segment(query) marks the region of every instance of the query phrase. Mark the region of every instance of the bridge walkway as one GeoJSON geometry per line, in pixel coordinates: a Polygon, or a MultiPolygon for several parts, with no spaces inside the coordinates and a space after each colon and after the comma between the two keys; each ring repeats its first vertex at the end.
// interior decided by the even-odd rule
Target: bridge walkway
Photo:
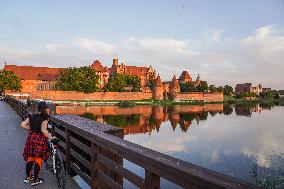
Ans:
{"type": "MultiPolygon", "coordinates": [[[[25,173],[25,162],[22,155],[24,145],[28,132],[20,127],[21,119],[6,102],[0,100],[0,189],[30,189],[31,187],[30,184],[24,183],[25,173]]],[[[45,180],[43,183],[31,188],[37,189],[58,189],[58,188],[55,176],[50,171],[43,169],[40,176],[45,180]]],[[[80,188],[75,181],[75,180],[68,175],[66,175],[66,188],[71,189],[78,189],[80,188]]]]}

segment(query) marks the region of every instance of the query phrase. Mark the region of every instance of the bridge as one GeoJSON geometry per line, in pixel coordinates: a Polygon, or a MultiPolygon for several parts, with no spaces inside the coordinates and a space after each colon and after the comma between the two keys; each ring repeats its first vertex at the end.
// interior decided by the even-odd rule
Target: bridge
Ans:
{"type": "MultiPolygon", "coordinates": [[[[70,177],[78,174],[92,188],[123,188],[124,179],[129,181],[139,188],[155,189],[160,187],[161,177],[184,188],[213,188],[239,189],[244,188],[248,189],[257,187],[251,184],[192,164],[172,157],[124,140],[121,130],[112,126],[96,122],[73,115],[59,115],[53,114],[51,117],[53,132],[61,141],[60,149],[62,153],[66,168],[69,174],[68,179],[69,188],[75,187],[74,182],[70,177]],[[123,165],[123,160],[127,160],[135,164],[144,169],[145,175],[142,177],[127,169],[123,165]]],[[[2,157],[1,170],[7,170],[7,174],[1,171],[1,178],[0,182],[1,186],[6,184],[10,186],[9,188],[25,188],[22,182],[24,173],[24,163],[21,156],[24,139],[27,133],[18,127],[22,117],[26,116],[26,106],[23,102],[10,98],[6,98],[7,103],[2,102],[0,107],[1,113],[1,141],[0,145],[3,149],[6,155],[2,157]],[[11,106],[20,117],[14,113],[8,104],[11,106]]],[[[48,173],[42,173],[47,175],[47,183],[52,183],[49,187],[56,183],[48,173]]]]}
{"type": "MultiPolygon", "coordinates": [[[[25,162],[22,155],[24,145],[28,132],[20,127],[22,120],[6,102],[0,100],[0,151],[1,155],[0,166],[0,189],[29,189],[31,188],[30,184],[24,183],[25,173],[25,162]]],[[[43,169],[40,176],[44,178],[44,182],[34,188],[49,189],[58,189],[57,182],[55,177],[50,171],[43,169]]],[[[71,176],[67,175],[66,178],[67,188],[74,189],[78,189],[80,188],[71,176]]]]}

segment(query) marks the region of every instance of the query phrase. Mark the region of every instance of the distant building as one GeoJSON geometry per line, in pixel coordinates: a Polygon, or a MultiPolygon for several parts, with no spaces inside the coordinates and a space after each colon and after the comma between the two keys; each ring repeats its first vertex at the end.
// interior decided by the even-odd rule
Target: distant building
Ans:
{"type": "MultiPolygon", "coordinates": [[[[31,92],[39,90],[47,91],[50,90],[56,90],[56,79],[60,72],[63,68],[36,67],[32,66],[28,66],[8,65],[5,64],[4,69],[5,70],[13,71],[21,80],[22,87],[21,92],[31,92]]],[[[90,66],[94,69],[96,73],[99,77],[99,89],[103,88],[107,83],[110,77],[116,74],[124,74],[134,76],[138,76],[141,80],[141,88],[144,90],[150,90],[146,88],[150,79],[150,78],[155,79],[156,77],[156,70],[151,67],[153,66],[145,67],[131,66],[127,66],[123,64],[119,64],[117,56],[113,60],[113,64],[111,68],[102,65],[101,61],[95,60],[90,66]]],[[[126,90],[130,90],[130,86],[126,86],[126,90]]]]}
{"type": "Polygon", "coordinates": [[[235,92],[240,93],[249,92],[258,94],[262,92],[263,90],[263,89],[260,83],[258,86],[252,86],[252,84],[250,83],[245,83],[243,84],[237,84],[235,88],[235,92]]]}
{"type": "Polygon", "coordinates": [[[279,90],[279,94],[281,98],[284,97],[284,90],[279,90]]]}
{"type": "Polygon", "coordinates": [[[179,82],[183,83],[187,82],[191,82],[192,80],[192,78],[191,77],[187,71],[183,71],[180,77],[179,78],[179,82]]]}
{"type": "Polygon", "coordinates": [[[141,80],[141,87],[146,87],[150,78],[152,77],[153,79],[156,78],[156,70],[152,68],[151,64],[149,67],[148,67],[128,66],[123,63],[119,64],[119,61],[117,55],[114,56],[112,67],[108,69],[109,73],[109,76],[112,76],[116,74],[122,74],[134,76],[138,76],[141,80]]]}
{"type": "Polygon", "coordinates": [[[56,79],[59,73],[64,68],[59,68],[39,67],[27,66],[7,65],[5,64],[4,69],[3,67],[4,70],[13,71],[21,80],[22,87],[21,91],[24,92],[32,92],[38,90],[55,90],[56,86],[56,79]]]}

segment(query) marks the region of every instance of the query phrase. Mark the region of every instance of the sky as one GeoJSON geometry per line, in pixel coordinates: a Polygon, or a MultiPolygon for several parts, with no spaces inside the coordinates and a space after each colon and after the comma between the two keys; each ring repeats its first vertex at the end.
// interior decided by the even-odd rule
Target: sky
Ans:
{"type": "Polygon", "coordinates": [[[265,87],[271,87],[275,89],[284,89],[284,0],[237,0],[147,0],[93,1],[83,0],[43,0],[39,1],[33,0],[0,0],[0,69],[5,63],[9,64],[39,66],[60,67],[86,66],[91,64],[94,60],[98,59],[106,66],[111,67],[114,54],[117,53],[120,61],[128,65],[145,66],[152,65],[161,76],[162,80],[171,80],[174,75],[179,76],[183,70],[187,70],[195,80],[199,72],[201,80],[206,80],[209,84],[222,85],[228,84],[234,86],[238,83],[250,82],[254,85],[260,83],[265,87]]]}

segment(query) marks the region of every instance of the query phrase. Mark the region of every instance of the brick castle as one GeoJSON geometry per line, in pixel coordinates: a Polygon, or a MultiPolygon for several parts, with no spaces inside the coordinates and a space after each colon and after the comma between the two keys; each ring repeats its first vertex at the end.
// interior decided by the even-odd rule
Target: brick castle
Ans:
{"type": "Polygon", "coordinates": [[[22,88],[20,92],[29,94],[34,98],[41,98],[55,100],[82,100],[86,99],[91,100],[133,100],[150,99],[161,100],[165,99],[178,100],[189,100],[216,101],[223,101],[223,94],[219,93],[205,93],[201,92],[197,93],[181,93],[179,84],[185,82],[192,82],[197,87],[201,81],[199,75],[195,81],[193,81],[191,76],[187,71],[183,71],[178,79],[174,75],[171,81],[162,82],[160,76],[156,76],[156,70],[152,68],[152,66],[147,67],[129,66],[119,62],[117,55],[115,55],[112,66],[109,68],[102,65],[101,61],[96,60],[90,65],[99,77],[99,88],[102,89],[106,84],[111,76],[118,74],[124,74],[134,76],[138,76],[141,80],[141,92],[95,92],[90,94],[86,94],[78,92],[68,91],[59,91],[56,87],[56,79],[60,72],[63,68],[36,67],[30,66],[6,65],[5,63],[4,70],[13,71],[21,80],[22,88]],[[148,82],[152,76],[154,80],[154,88],[152,89],[148,87],[148,82]]]}

